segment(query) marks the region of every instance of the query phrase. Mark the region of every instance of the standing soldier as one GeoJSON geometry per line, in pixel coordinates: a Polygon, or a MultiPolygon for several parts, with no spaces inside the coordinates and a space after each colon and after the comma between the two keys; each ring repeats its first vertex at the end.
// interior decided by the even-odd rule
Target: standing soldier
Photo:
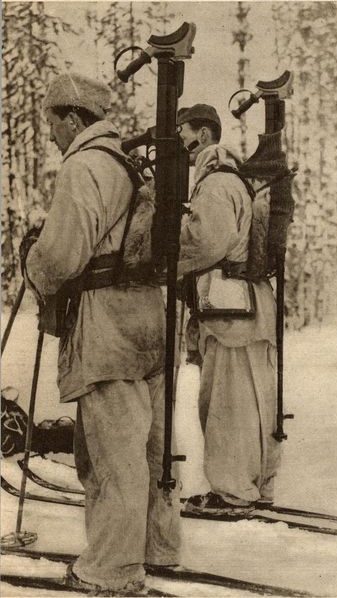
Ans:
{"type": "Polygon", "coordinates": [[[125,167],[108,153],[111,149],[126,160],[116,128],[106,118],[111,102],[110,90],[106,85],[78,74],[62,74],[54,79],[48,90],[44,105],[50,128],[50,138],[64,155],[50,210],[39,238],[25,239],[21,253],[26,282],[44,306],[68,281],[81,280],[81,274],[89,272],[91,283],[72,297],[66,316],[59,347],[58,382],[62,402],[77,401],[77,413],[74,451],[78,476],[85,489],[85,514],[87,547],[67,573],[67,584],[80,589],[136,592],[144,587],[144,563],[155,565],[173,565],[179,563],[179,496],[173,491],[170,504],[157,487],[162,465],[164,414],[164,364],[165,312],[160,288],[149,275],[126,272],[115,282],[111,256],[118,258],[134,186],[125,167]],[[96,282],[96,268],[103,279],[108,271],[109,286],[96,282]],[[108,151],[93,149],[95,145],[104,146],[108,151]]]}
{"type": "Polygon", "coordinates": [[[221,122],[214,108],[204,104],[197,104],[180,112],[178,118],[184,144],[191,149],[189,162],[195,166],[195,183],[191,197],[191,213],[181,228],[179,276],[194,272],[198,297],[197,309],[202,316],[198,322],[199,350],[203,359],[199,400],[199,416],[205,440],[204,467],[211,489],[208,494],[191,497],[186,506],[187,510],[220,509],[229,515],[247,514],[257,502],[272,502],[274,479],[279,464],[280,450],[278,442],[272,436],[276,419],[275,335],[276,307],[271,286],[266,279],[256,284],[249,283],[245,277],[252,212],[252,201],[244,182],[238,174],[234,156],[219,143],[221,136],[221,122]],[[256,306],[255,318],[238,319],[229,313],[247,298],[247,310],[256,306]],[[253,297],[249,306],[248,284],[253,297]],[[220,172],[224,166],[235,172],[220,172]],[[217,301],[223,310],[216,311],[217,301]]]}

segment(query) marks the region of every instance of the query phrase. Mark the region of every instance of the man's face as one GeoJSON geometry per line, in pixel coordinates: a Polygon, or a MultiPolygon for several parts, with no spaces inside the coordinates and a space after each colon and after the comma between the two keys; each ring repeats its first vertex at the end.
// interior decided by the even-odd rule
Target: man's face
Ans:
{"type": "Polygon", "coordinates": [[[58,115],[54,113],[52,109],[47,109],[46,114],[47,121],[50,127],[50,141],[54,142],[64,156],[65,153],[76,136],[76,128],[74,128],[71,114],[67,115],[63,120],[58,115]]]}
{"type": "Polygon", "coordinates": [[[189,156],[189,161],[191,165],[195,165],[196,158],[197,156],[203,148],[200,137],[200,131],[194,131],[187,121],[180,126],[180,136],[186,148],[188,148],[190,144],[194,142],[198,142],[198,144],[195,148],[190,151],[189,156]]]}

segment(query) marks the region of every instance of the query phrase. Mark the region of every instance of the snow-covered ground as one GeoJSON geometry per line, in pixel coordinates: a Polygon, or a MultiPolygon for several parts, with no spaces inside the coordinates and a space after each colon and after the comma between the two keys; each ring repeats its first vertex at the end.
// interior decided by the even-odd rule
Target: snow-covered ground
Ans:
{"type": "MultiPolygon", "coordinates": [[[[276,503],[337,515],[337,400],[337,348],[336,321],[319,326],[313,326],[301,332],[285,333],[285,350],[284,392],[286,411],[295,415],[295,420],[286,420],[285,424],[288,440],[283,443],[283,459],[276,486],[276,503]]],[[[315,596],[337,596],[337,537],[289,529],[285,523],[269,524],[256,521],[230,523],[182,519],[183,545],[183,564],[194,569],[245,580],[309,592],[315,596]]],[[[184,496],[209,490],[202,469],[202,437],[197,416],[198,368],[182,362],[179,375],[176,411],[177,434],[179,453],[187,454],[187,462],[180,465],[184,496]]],[[[83,518],[83,508],[25,501],[23,529],[39,532],[36,547],[76,554],[85,544],[83,518]]],[[[20,403],[27,411],[37,338],[36,323],[33,310],[28,301],[17,316],[3,357],[2,388],[8,385],[14,386],[20,391],[20,403]]],[[[57,340],[45,335],[36,406],[35,422],[64,415],[75,416],[75,405],[59,405],[56,378],[57,340]]],[[[247,592],[214,586],[169,581],[156,578],[151,585],[180,596],[246,596],[247,592]]],[[[37,574],[41,569],[50,576],[63,574],[64,565],[46,563],[6,556],[2,558],[2,573],[25,571],[37,574]]],[[[77,486],[75,471],[71,468],[43,462],[39,457],[31,460],[32,469],[52,481],[77,486]]],[[[3,492],[2,503],[2,534],[15,530],[18,500],[3,492]]],[[[2,596],[52,596],[61,594],[2,585],[2,596]]],[[[18,485],[21,475],[14,459],[3,461],[3,474],[18,485]]],[[[28,480],[27,490],[49,493],[28,480]]],[[[72,595],[64,591],[61,596],[72,595]]]]}

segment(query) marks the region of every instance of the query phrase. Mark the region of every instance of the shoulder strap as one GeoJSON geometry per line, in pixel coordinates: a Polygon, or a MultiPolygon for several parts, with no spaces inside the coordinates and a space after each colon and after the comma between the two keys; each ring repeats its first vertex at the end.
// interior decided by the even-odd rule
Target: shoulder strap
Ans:
{"type": "Polygon", "coordinates": [[[123,165],[128,174],[133,186],[133,190],[122,239],[118,255],[117,263],[115,267],[115,275],[117,281],[122,269],[126,239],[134,212],[135,208],[138,190],[142,184],[142,181],[138,173],[135,168],[127,158],[111,149],[102,145],[98,145],[94,146],[90,146],[79,149],[80,152],[92,149],[103,151],[109,154],[119,163],[123,165]]]}
{"type": "Polygon", "coordinates": [[[252,200],[252,202],[255,198],[256,193],[255,192],[252,186],[246,178],[236,169],[228,165],[222,165],[215,169],[204,175],[204,177],[197,182],[199,182],[203,180],[208,176],[212,174],[220,172],[225,173],[230,173],[234,174],[239,177],[245,186],[248,193],[252,200]]]}
{"type": "MultiPolygon", "coordinates": [[[[86,140],[75,149],[71,152],[67,154],[63,161],[65,162],[67,160],[73,155],[77,153],[85,147],[88,142],[88,140],[86,140]]],[[[95,137],[94,140],[101,138],[110,139],[114,139],[118,137],[118,133],[114,133],[110,132],[112,133],[104,133],[95,137]]]]}
{"type": "Polygon", "coordinates": [[[142,185],[142,181],[139,174],[136,169],[131,162],[127,157],[115,151],[110,148],[103,145],[90,145],[92,146],[83,147],[78,151],[84,151],[92,149],[103,151],[111,156],[125,168],[134,186],[138,189],[142,185]]]}

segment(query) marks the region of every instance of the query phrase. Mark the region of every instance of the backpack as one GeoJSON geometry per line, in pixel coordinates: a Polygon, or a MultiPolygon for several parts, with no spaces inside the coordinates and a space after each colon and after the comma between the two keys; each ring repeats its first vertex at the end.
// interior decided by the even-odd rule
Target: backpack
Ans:
{"type": "Polygon", "coordinates": [[[252,220],[249,240],[247,264],[245,276],[248,280],[256,282],[275,275],[277,261],[280,255],[285,252],[287,232],[288,227],[293,217],[294,204],[291,194],[291,180],[295,172],[288,170],[284,152],[279,150],[280,140],[280,132],[276,133],[262,136],[258,149],[249,159],[240,165],[238,170],[229,166],[224,165],[206,174],[204,178],[210,174],[218,172],[228,172],[234,174],[240,178],[252,200],[252,220]]]}
{"type": "Polygon", "coordinates": [[[1,452],[4,457],[8,457],[20,452],[23,452],[25,448],[25,442],[28,420],[28,416],[24,411],[17,403],[17,399],[18,393],[14,392],[14,389],[9,387],[2,390],[1,393],[1,452]]]}
{"type": "MultiPolygon", "coordinates": [[[[148,267],[148,271],[154,271],[151,267],[152,252],[151,251],[151,231],[153,218],[155,211],[155,190],[153,181],[145,183],[140,175],[131,159],[105,146],[90,146],[82,149],[81,151],[92,149],[100,150],[110,155],[125,168],[133,184],[133,193],[131,199],[126,223],[119,253],[120,264],[119,265],[120,270],[130,271],[135,276],[137,269],[143,271],[144,267],[148,267]]],[[[109,234],[110,230],[105,234],[109,234]]]]}
{"type": "Polygon", "coordinates": [[[292,179],[296,173],[296,168],[289,170],[287,164],[286,155],[281,148],[281,130],[274,133],[259,135],[259,144],[253,155],[240,165],[239,169],[240,175],[249,180],[254,187],[256,195],[252,205],[253,213],[248,254],[247,273],[251,280],[257,281],[263,278],[275,276],[278,264],[284,262],[286,249],[287,233],[289,225],[293,221],[294,203],[291,191],[292,179]]]}
{"type": "MultiPolygon", "coordinates": [[[[1,450],[2,456],[6,458],[25,451],[25,446],[28,423],[28,417],[26,413],[18,404],[18,392],[11,387],[7,387],[1,391],[1,450]]],[[[31,443],[31,450],[40,454],[44,454],[50,452],[59,453],[57,452],[69,453],[73,453],[73,439],[75,422],[70,418],[66,417],[62,417],[57,420],[45,420],[37,425],[33,424],[31,443]]]]}

